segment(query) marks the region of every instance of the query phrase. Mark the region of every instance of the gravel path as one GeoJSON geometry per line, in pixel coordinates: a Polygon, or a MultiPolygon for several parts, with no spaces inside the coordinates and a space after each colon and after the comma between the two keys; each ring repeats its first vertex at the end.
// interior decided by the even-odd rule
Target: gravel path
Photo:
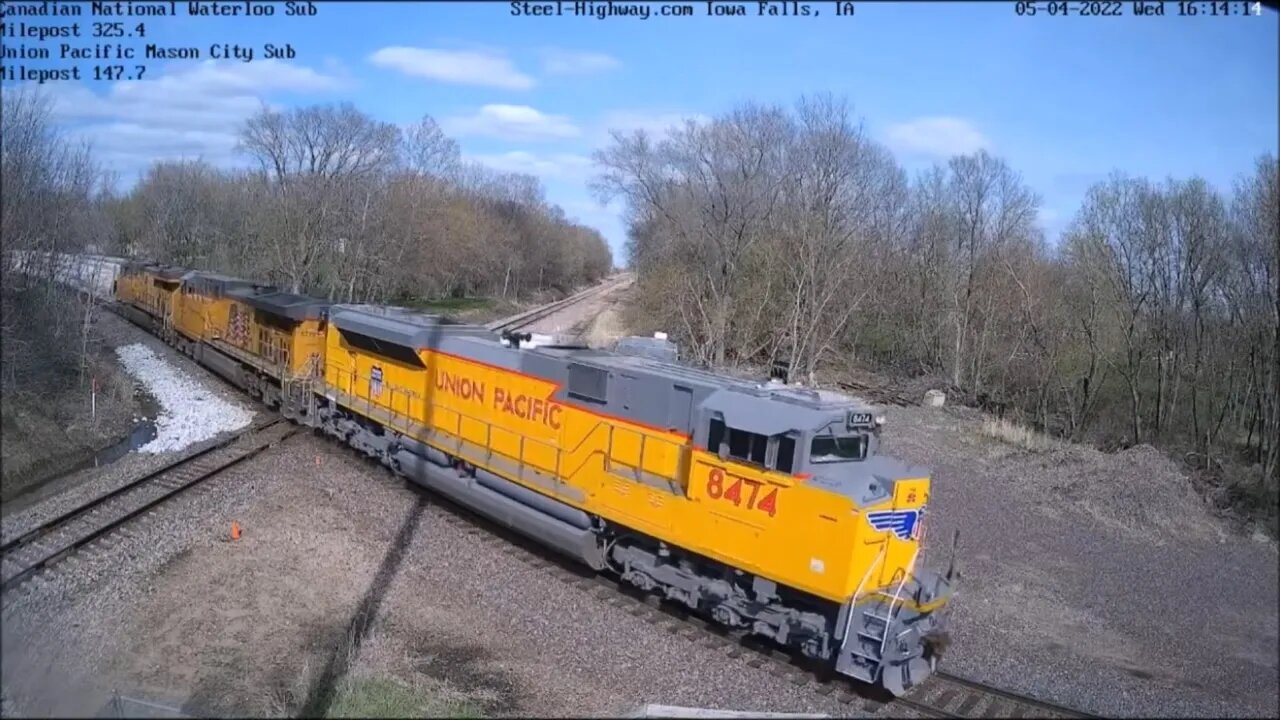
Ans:
{"type": "Polygon", "coordinates": [[[1079,446],[1030,454],[977,435],[978,414],[964,409],[892,408],[887,415],[886,450],[934,469],[929,551],[934,563],[945,565],[952,530],[960,530],[959,566],[962,572],[946,666],[952,672],[1104,715],[1209,716],[1277,716],[1277,552],[1273,543],[1234,533],[1196,498],[1188,480],[1156,452],[1140,449],[1112,456],[1079,446]]]}
{"type": "Polygon", "coordinates": [[[630,287],[633,281],[627,281],[604,293],[562,309],[521,328],[522,332],[536,333],[554,335],[572,336],[585,329],[590,322],[611,304],[610,299],[615,295],[623,292],[630,287]]]}

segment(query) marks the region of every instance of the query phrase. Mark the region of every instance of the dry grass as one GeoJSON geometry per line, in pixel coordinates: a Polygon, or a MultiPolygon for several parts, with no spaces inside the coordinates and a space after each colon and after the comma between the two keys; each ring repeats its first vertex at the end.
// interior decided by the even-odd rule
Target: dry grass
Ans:
{"type": "Polygon", "coordinates": [[[605,309],[588,323],[582,334],[583,341],[592,348],[608,348],[621,337],[626,334],[622,320],[617,310],[613,305],[605,309]]]}
{"type": "Polygon", "coordinates": [[[441,697],[410,686],[394,677],[362,675],[347,677],[340,684],[333,703],[325,717],[332,718],[398,718],[421,717],[475,718],[483,716],[475,707],[465,702],[441,697]]]}
{"type": "Polygon", "coordinates": [[[424,717],[477,718],[484,717],[483,706],[491,700],[482,689],[460,687],[422,672],[422,658],[405,646],[405,640],[387,627],[386,617],[374,624],[363,641],[357,647],[354,637],[348,637],[344,650],[347,654],[346,675],[337,680],[336,692],[325,717],[338,718],[373,717],[424,717]]]}
{"type": "Polygon", "coordinates": [[[1009,420],[987,417],[978,429],[981,435],[1030,452],[1044,452],[1064,447],[1062,442],[1037,431],[1009,420]]]}
{"type": "Polygon", "coordinates": [[[274,689],[267,701],[268,712],[271,717],[293,717],[305,704],[309,690],[314,678],[309,657],[304,657],[302,664],[292,683],[287,685],[282,684],[274,689]]]}

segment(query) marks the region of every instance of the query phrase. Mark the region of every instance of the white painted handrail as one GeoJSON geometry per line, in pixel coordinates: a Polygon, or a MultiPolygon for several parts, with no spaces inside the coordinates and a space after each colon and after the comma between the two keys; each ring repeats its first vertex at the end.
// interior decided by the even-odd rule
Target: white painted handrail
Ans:
{"type": "Polygon", "coordinates": [[[918,557],[921,547],[917,545],[910,561],[903,576],[896,589],[887,614],[885,622],[885,632],[881,647],[881,659],[883,657],[889,635],[889,624],[892,620],[894,610],[900,598],[901,592],[906,582],[912,575],[914,569],[914,565],[918,557]]]}
{"type": "MultiPolygon", "coordinates": [[[[880,553],[878,553],[875,559],[869,566],[867,570],[856,589],[850,601],[849,610],[846,617],[846,621],[841,638],[843,643],[848,641],[848,633],[852,620],[856,606],[857,600],[870,576],[876,567],[887,552],[888,543],[886,541],[882,546],[880,553]]],[[[887,633],[887,623],[886,625],[886,635],[887,633]]]]}

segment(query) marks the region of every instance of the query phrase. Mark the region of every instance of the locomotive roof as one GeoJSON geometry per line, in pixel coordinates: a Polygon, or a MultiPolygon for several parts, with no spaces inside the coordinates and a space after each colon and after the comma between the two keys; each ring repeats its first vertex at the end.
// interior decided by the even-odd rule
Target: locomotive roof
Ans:
{"type": "Polygon", "coordinates": [[[416,349],[437,347],[442,336],[472,336],[491,337],[496,343],[498,336],[481,326],[459,323],[443,316],[425,314],[401,307],[366,305],[341,304],[331,306],[329,316],[332,323],[340,329],[365,335],[380,340],[416,349]]]}
{"type": "Polygon", "coordinates": [[[158,278],[168,281],[176,281],[182,279],[193,271],[175,266],[157,265],[146,268],[154,273],[158,278]]]}
{"type": "Polygon", "coordinates": [[[866,401],[845,394],[778,383],[754,383],[749,380],[647,357],[573,348],[540,347],[531,351],[559,355],[602,368],[634,373],[638,371],[650,375],[708,386],[745,397],[771,399],[813,410],[847,410],[851,407],[866,407],[866,401]]]}
{"type": "Polygon", "coordinates": [[[251,281],[214,272],[204,271],[192,271],[186,280],[193,285],[212,291],[226,292],[234,289],[247,288],[253,288],[255,284],[251,281]]]}
{"type": "MultiPolygon", "coordinates": [[[[824,415],[856,409],[867,410],[870,406],[863,400],[838,393],[775,383],[764,384],[658,359],[573,346],[541,346],[517,351],[652,379],[663,379],[701,388],[701,394],[716,394],[714,405],[725,413],[726,421],[739,428],[770,434],[813,424],[815,411],[824,415]],[[761,413],[759,403],[761,399],[777,401],[779,405],[768,413],[761,413]]],[[[340,330],[358,333],[380,340],[416,349],[427,348],[439,349],[447,340],[461,340],[470,351],[480,353],[479,359],[490,361],[509,351],[502,345],[498,334],[478,325],[466,324],[400,307],[340,304],[329,307],[329,320],[340,330]]]]}
{"type": "Polygon", "coordinates": [[[323,316],[330,303],[308,296],[290,293],[271,288],[254,287],[237,289],[228,293],[249,305],[263,311],[299,322],[309,319],[317,319],[323,316]]]}

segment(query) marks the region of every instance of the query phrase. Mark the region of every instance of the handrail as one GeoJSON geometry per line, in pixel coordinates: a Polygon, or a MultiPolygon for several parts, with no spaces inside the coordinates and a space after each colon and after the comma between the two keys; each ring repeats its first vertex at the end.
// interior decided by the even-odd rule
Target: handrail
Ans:
{"type": "MultiPolygon", "coordinates": [[[[867,570],[860,582],[851,598],[845,625],[842,635],[842,641],[847,642],[848,633],[855,610],[858,597],[873,571],[883,557],[887,554],[888,544],[886,540],[882,545],[881,551],[876,556],[872,563],[868,566],[867,570]]],[[[887,633],[887,623],[886,625],[886,635],[887,633]]]]}
{"type": "MultiPolygon", "coordinates": [[[[576,454],[602,427],[609,436],[608,448],[603,453],[608,460],[612,461],[612,431],[616,426],[600,418],[570,449],[556,443],[520,434],[520,457],[515,457],[493,447],[491,430],[495,427],[511,432],[515,432],[471,414],[451,407],[443,408],[456,416],[451,432],[434,421],[431,427],[405,414],[405,419],[428,429],[446,432],[461,440],[463,418],[486,427],[485,451],[515,460],[522,466],[528,464],[524,456],[524,446],[526,441],[552,451],[556,456],[557,480],[574,478],[600,450],[591,451],[571,472],[561,474],[563,456],[576,454]]],[[[348,381],[345,393],[357,397],[356,386],[358,381],[372,379],[357,372],[355,368],[331,362],[326,358],[325,366],[335,368],[336,374],[348,381]]],[[[626,462],[614,461],[632,468],[638,472],[644,472],[644,451],[647,440],[659,441],[678,453],[688,446],[664,438],[652,436],[642,430],[634,430],[642,439],[641,465],[633,466],[626,462]]],[[[403,414],[389,406],[380,403],[380,407],[398,418],[403,414]]],[[[667,479],[676,486],[682,486],[678,469],[676,476],[667,479]]],[[[373,405],[371,399],[365,398],[365,404],[371,412],[373,405]]],[[[388,390],[394,392],[396,388],[387,385],[388,390]]]]}
{"type": "Polygon", "coordinates": [[[893,616],[894,607],[899,601],[902,588],[904,587],[906,582],[912,575],[913,570],[920,551],[920,547],[917,543],[911,559],[896,589],[888,610],[885,622],[885,633],[882,641],[880,653],[882,658],[886,647],[889,635],[889,624],[893,616]]]}

